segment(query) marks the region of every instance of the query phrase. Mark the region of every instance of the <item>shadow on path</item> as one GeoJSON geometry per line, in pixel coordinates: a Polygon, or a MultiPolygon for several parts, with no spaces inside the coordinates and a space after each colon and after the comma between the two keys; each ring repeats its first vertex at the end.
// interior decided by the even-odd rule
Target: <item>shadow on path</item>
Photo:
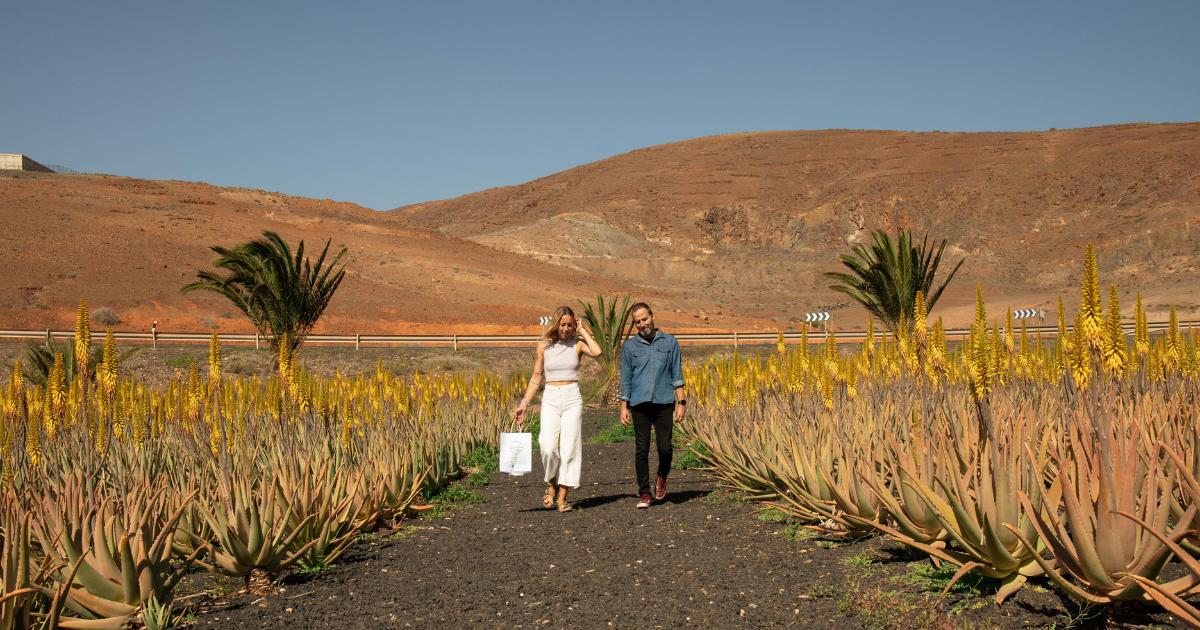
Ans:
{"type": "MultiPolygon", "coordinates": [[[[572,502],[574,507],[582,509],[594,508],[624,500],[634,501],[638,496],[634,493],[619,493],[585,498],[572,502]]],[[[669,492],[667,498],[661,501],[655,501],[654,504],[681,504],[697,498],[708,496],[712,490],[686,490],[682,491],[669,492]]],[[[554,510],[538,506],[515,510],[519,513],[546,512],[554,510]]]]}
{"type": "MultiPolygon", "coordinates": [[[[596,507],[624,499],[633,500],[638,497],[634,492],[591,497],[575,502],[576,507],[585,508],[596,507]]],[[[700,497],[704,497],[710,494],[712,490],[686,490],[680,491],[668,492],[667,497],[660,501],[655,499],[654,504],[668,503],[673,504],[680,504],[700,497]]]]}
{"type": "Polygon", "coordinates": [[[635,495],[631,493],[622,493],[620,494],[615,494],[591,497],[577,501],[574,505],[579,508],[592,508],[622,500],[635,498],[635,495]]]}
{"type": "Polygon", "coordinates": [[[697,498],[708,496],[711,492],[711,488],[707,490],[691,490],[668,492],[667,497],[661,502],[656,501],[656,503],[664,503],[679,504],[687,502],[697,498]]]}

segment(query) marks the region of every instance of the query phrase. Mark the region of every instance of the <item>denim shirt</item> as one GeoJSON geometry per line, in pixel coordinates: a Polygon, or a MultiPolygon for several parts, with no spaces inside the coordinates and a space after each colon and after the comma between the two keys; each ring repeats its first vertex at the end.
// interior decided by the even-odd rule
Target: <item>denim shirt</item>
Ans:
{"type": "Polygon", "coordinates": [[[659,330],[651,341],[647,341],[636,333],[626,340],[622,347],[620,359],[621,379],[619,399],[627,401],[630,406],[648,402],[667,404],[675,401],[674,389],[684,385],[679,342],[671,335],[659,330]]]}

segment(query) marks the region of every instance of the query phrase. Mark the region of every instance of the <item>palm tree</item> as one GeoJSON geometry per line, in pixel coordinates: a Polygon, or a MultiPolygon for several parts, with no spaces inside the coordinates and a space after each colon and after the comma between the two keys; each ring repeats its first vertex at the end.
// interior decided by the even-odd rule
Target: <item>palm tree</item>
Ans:
{"type": "Polygon", "coordinates": [[[254,326],[269,339],[273,348],[278,352],[280,341],[286,339],[288,356],[294,353],[315,325],[332,298],[345,274],[343,259],[348,252],[344,247],[331,259],[327,261],[329,240],[315,263],[304,257],[305,243],[301,240],[294,254],[286,242],[277,233],[265,231],[262,238],[243,243],[230,249],[218,246],[210,247],[217,255],[214,266],[227,272],[224,276],[210,271],[197,272],[197,280],[183,287],[183,293],[199,290],[211,291],[223,295],[245,314],[254,326]]]}
{"type": "Polygon", "coordinates": [[[583,303],[583,318],[601,350],[601,355],[598,359],[605,371],[606,379],[600,390],[600,404],[606,406],[612,404],[618,393],[619,383],[616,378],[619,364],[619,356],[622,345],[632,329],[632,322],[630,316],[630,296],[625,294],[619,306],[616,296],[606,301],[604,295],[597,295],[594,304],[583,303]]]}
{"type": "MultiPolygon", "coordinates": [[[[26,345],[25,353],[24,374],[25,378],[38,385],[45,385],[48,376],[55,363],[58,353],[63,355],[63,375],[66,383],[72,383],[77,376],[78,368],[75,356],[75,347],[73,343],[56,344],[48,331],[44,343],[30,342],[26,345]]],[[[99,366],[103,359],[103,346],[97,346],[91,349],[90,365],[99,366]]],[[[122,361],[137,349],[130,349],[118,356],[118,362],[122,361]]],[[[96,381],[96,370],[89,370],[88,377],[90,381],[96,381]]]]}
{"type": "Polygon", "coordinates": [[[856,245],[850,254],[842,254],[841,261],[852,273],[826,272],[825,277],[839,282],[828,287],[847,295],[860,303],[895,334],[901,321],[913,322],[915,294],[920,291],[925,293],[926,312],[930,311],[945,288],[960,268],[965,259],[959,261],[936,290],[931,290],[947,243],[944,239],[935,249],[928,246],[928,235],[924,237],[920,247],[916,247],[909,230],[901,230],[895,242],[883,230],[875,230],[871,246],[856,245]]]}

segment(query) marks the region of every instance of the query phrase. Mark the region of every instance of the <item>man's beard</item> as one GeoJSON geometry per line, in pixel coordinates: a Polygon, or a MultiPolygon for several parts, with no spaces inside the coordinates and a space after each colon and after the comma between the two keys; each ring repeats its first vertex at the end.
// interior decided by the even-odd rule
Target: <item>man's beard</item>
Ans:
{"type": "Polygon", "coordinates": [[[657,329],[651,326],[641,330],[639,330],[639,335],[646,339],[652,339],[657,329]]]}

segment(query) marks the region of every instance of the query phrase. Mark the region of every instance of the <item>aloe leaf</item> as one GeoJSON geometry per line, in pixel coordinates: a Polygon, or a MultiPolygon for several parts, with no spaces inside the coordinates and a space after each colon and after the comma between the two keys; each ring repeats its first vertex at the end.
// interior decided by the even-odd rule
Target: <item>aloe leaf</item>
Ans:
{"type": "Polygon", "coordinates": [[[1004,601],[1023,586],[1027,582],[1027,577],[1019,573],[1014,572],[1002,580],[1002,583],[995,596],[995,600],[996,604],[1003,604],[1004,601]]]}
{"type": "Polygon", "coordinates": [[[1152,580],[1132,574],[1131,578],[1141,584],[1144,588],[1146,593],[1156,602],[1170,613],[1178,617],[1191,627],[1200,627],[1200,610],[1198,610],[1176,593],[1162,588],[1152,580]]]}

